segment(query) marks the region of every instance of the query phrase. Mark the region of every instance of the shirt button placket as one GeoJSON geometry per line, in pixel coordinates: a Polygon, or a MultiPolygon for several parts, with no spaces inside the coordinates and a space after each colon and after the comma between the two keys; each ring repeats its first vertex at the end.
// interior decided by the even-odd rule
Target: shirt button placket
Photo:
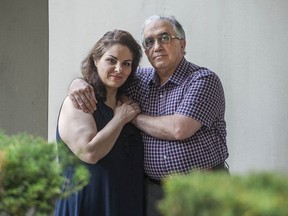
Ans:
{"type": "Polygon", "coordinates": [[[164,88],[160,88],[159,91],[159,112],[160,110],[159,114],[161,115],[164,115],[165,113],[165,95],[164,88]]]}

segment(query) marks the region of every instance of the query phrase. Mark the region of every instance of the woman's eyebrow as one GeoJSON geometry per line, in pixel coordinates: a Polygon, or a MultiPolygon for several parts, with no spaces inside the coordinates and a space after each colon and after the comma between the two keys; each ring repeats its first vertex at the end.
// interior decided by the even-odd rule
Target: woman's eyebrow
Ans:
{"type": "MultiPolygon", "coordinates": [[[[114,58],[112,59],[118,60],[118,58],[112,55],[109,55],[109,57],[114,58]]],[[[125,60],[123,61],[131,61],[132,62],[134,60],[130,59],[125,60]]]]}

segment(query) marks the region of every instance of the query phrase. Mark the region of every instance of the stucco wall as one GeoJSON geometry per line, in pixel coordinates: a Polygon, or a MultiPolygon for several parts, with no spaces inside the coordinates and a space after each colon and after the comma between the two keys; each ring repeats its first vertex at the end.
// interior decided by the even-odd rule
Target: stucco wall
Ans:
{"type": "Polygon", "coordinates": [[[31,134],[47,138],[48,136],[48,39],[48,0],[1,0],[0,3],[0,128],[9,134],[23,132],[27,132],[31,134]]]}
{"type": "MultiPolygon", "coordinates": [[[[143,22],[146,17],[153,14],[170,14],[175,15],[185,28],[187,37],[187,59],[199,65],[208,67],[216,72],[222,80],[226,94],[227,106],[226,118],[228,135],[227,139],[230,152],[229,162],[232,172],[246,172],[252,170],[269,170],[288,171],[288,75],[287,71],[288,41],[288,0],[245,0],[241,1],[219,0],[215,1],[207,0],[185,0],[177,1],[161,0],[157,1],[147,0],[124,0],[120,1],[92,0],[49,0],[49,43],[49,139],[54,140],[56,120],[61,102],[66,95],[68,87],[72,79],[79,75],[80,62],[95,42],[106,31],[116,28],[128,30],[140,41],[140,29],[143,22]]],[[[146,57],[144,57],[141,65],[148,65],[146,57]]]]}

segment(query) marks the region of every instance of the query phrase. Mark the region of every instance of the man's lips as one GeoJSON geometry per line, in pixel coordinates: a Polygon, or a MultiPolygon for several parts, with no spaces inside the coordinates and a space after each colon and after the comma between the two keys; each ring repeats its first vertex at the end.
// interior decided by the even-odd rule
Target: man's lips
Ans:
{"type": "Polygon", "coordinates": [[[157,59],[164,58],[166,56],[163,54],[159,55],[157,55],[153,57],[153,59],[157,59]]]}

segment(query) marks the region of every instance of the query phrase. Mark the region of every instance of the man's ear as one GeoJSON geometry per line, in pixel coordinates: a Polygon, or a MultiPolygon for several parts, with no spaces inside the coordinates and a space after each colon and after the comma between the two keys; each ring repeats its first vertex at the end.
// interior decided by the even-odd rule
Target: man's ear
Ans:
{"type": "Polygon", "coordinates": [[[97,60],[94,59],[94,64],[96,68],[97,66],[97,60]]]}
{"type": "Polygon", "coordinates": [[[181,41],[181,47],[184,52],[186,45],[186,41],[187,40],[183,39],[181,41]]]}

